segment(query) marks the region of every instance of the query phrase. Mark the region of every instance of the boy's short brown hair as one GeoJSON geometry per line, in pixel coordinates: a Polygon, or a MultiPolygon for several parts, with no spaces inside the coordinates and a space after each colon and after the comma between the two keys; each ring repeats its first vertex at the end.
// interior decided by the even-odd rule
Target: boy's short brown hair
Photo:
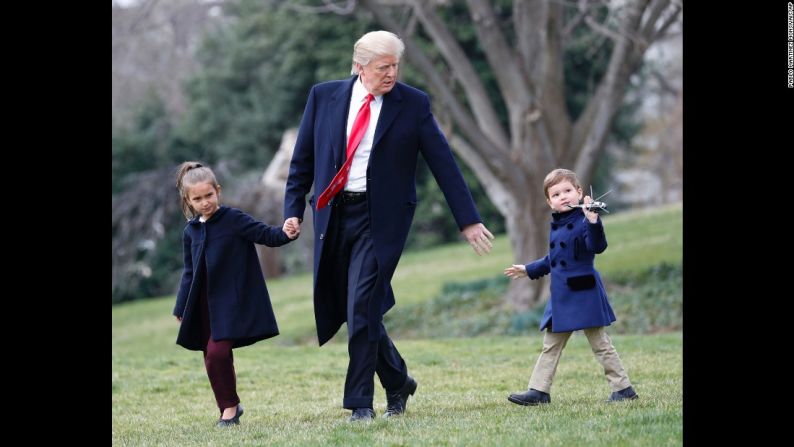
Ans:
{"type": "Polygon", "coordinates": [[[548,189],[553,186],[564,181],[569,181],[575,188],[580,189],[581,185],[576,173],[570,170],[562,168],[558,168],[551,171],[545,178],[543,184],[544,194],[549,200],[548,189]]]}

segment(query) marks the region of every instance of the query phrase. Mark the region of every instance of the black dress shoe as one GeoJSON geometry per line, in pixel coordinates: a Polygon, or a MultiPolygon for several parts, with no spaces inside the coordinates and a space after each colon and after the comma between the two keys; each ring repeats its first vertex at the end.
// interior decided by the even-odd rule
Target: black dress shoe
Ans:
{"type": "Polygon", "coordinates": [[[416,381],[412,377],[408,376],[405,384],[401,389],[394,392],[386,392],[387,402],[387,409],[383,416],[386,418],[404,413],[407,406],[407,401],[410,395],[413,395],[418,385],[416,381]]]}
{"type": "Polygon", "coordinates": [[[551,403],[550,394],[530,388],[527,392],[519,394],[511,394],[508,398],[509,401],[520,405],[528,406],[532,406],[540,404],[551,403]]]}
{"type": "Polygon", "coordinates": [[[371,408],[357,408],[352,411],[352,415],[349,419],[350,422],[357,421],[366,421],[373,420],[375,416],[374,410],[371,408]]]}
{"type": "Polygon", "coordinates": [[[622,390],[611,393],[611,394],[607,402],[613,402],[625,400],[633,400],[638,398],[638,396],[634,390],[632,386],[630,386],[622,390]]]}
{"type": "Polygon", "coordinates": [[[221,427],[226,427],[234,425],[239,425],[239,418],[243,415],[244,411],[242,405],[238,404],[236,410],[235,416],[230,419],[226,419],[220,418],[216,424],[216,426],[221,427]]]}

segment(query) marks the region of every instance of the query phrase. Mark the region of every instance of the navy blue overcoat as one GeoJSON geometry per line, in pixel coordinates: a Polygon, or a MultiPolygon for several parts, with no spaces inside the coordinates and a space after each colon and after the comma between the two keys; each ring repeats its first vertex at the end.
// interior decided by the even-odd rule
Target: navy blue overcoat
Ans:
{"type": "Polygon", "coordinates": [[[205,346],[201,336],[200,316],[197,306],[200,281],[204,278],[207,290],[212,340],[234,340],[233,348],[249,345],[261,340],[276,336],[279,332],[254,243],[275,247],[287,244],[290,240],[280,227],[270,226],[256,220],[239,209],[222,206],[203,224],[197,217],[189,221],[183,233],[184,269],[173,314],[182,318],[176,343],[190,350],[203,350],[205,346]],[[206,261],[206,278],[199,277],[203,270],[198,267],[206,261]]]}
{"type": "Polygon", "coordinates": [[[616,318],[610,304],[600,276],[594,267],[595,254],[602,253],[608,246],[600,216],[595,224],[590,224],[585,218],[583,212],[579,207],[563,213],[553,213],[550,228],[549,245],[550,251],[545,257],[526,265],[527,273],[531,279],[537,279],[551,272],[551,296],[547,301],[540,327],[540,331],[549,326],[550,332],[568,332],[588,328],[610,325],[616,318]]]}
{"type": "MultiPolygon", "coordinates": [[[[445,197],[459,228],[481,221],[470,192],[456,163],[447,141],[432,115],[428,96],[423,92],[398,81],[391,91],[385,94],[373,141],[367,172],[367,190],[370,225],[378,271],[374,293],[368,304],[368,324],[370,341],[379,338],[381,317],[396,303],[390,283],[404,247],[417,204],[415,175],[418,156],[421,152],[445,197]]],[[[294,217],[303,218],[307,195],[313,185],[315,193],[309,200],[314,215],[314,307],[319,345],[332,338],[346,318],[346,309],[332,294],[330,288],[318,283],[319,272],[325,268],[321,261],[332,206],[317,210],[314,198],[324,191],[344,161],[346,141],[346,124],[352,87],[358,76],[346,80],[330,81],[313,86],[308,96],[293,155],[286,187],[284,211],[285,218],[294,217]]]]}

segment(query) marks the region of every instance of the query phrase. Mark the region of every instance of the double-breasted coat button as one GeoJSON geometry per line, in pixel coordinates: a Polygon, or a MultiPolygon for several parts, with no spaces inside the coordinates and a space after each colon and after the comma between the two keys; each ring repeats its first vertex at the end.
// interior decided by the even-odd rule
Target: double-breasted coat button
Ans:
{"type": "Polygon", "coordinates": [[[551,266],[554,267],[556,266],[556,261],[551,261],[551,266]]]}
{"type": "Polygon", "coordinates": [[[567,226],[568,229],[573,229],[573,225],[572,223],[568,223],[567,226]]]}
{"type": "Polygon", "coordinates": [[[560,242],[560,247],[563,248],[567,247],[566,246],[565,242],[560,241],[562,242],[560,242]]]}
{"type": "Polygon", "coordinates": [[[552,224],[551,227],[552,230],[556,230],[557,229],[557,225],[556,224],[552,224]]]}
{"type": "Polygon", "coordinates": [[[555,246],[554,242],[551,242],[550,244],[550,248],[552,248],[552,250],[555,246]]]}
{"type": "Polygon", "coordinates": [[[566,261],[562,260],[560,262],[561,266],[565,267],[566,265],[566,261]]]}

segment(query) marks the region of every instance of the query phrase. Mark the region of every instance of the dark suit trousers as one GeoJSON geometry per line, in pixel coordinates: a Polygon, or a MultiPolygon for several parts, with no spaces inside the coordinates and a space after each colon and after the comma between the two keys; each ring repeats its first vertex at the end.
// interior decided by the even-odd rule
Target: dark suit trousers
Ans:
{"type": "MultiPolygon", "coordinates": [[[[211,331],[206,284],[205,279],[200,286],[199,301],[201,324],[202,338],[206,343],[206,347],[203,351],[206,370],[218,407],[222,413],[225,408],[234,407],[241,402],[236,392],[236,377],[233,362],[233,355],[232,350],[233,340],[222,340],[216,341],[211,338],[211,331]]],[[[206,271],[202,278],[206,278],[206,271]]],[[[206,267],[202,263],[202,268],[206,267]]]]}
{"type": "Polygon", "coordinates": [[[337,305],[346,307],[346,320],[348,328],[348,342],[349,362],[345,385],[343,407],[348,409],[373,407],[374,385],[374,374],[378,375],[382,386],[388,391],[396,391],[404,385],[407,379],[407,368],[405,362],[390,339],[381,321],[380,336],[376,342],[370,342],[368,335],[368,302],[373,297],[378,271],[370,230],[367,201],[353,204],[334,204],[326,245],[327,267],[329,273],[326,277],[338,298],[337,305]]]}

